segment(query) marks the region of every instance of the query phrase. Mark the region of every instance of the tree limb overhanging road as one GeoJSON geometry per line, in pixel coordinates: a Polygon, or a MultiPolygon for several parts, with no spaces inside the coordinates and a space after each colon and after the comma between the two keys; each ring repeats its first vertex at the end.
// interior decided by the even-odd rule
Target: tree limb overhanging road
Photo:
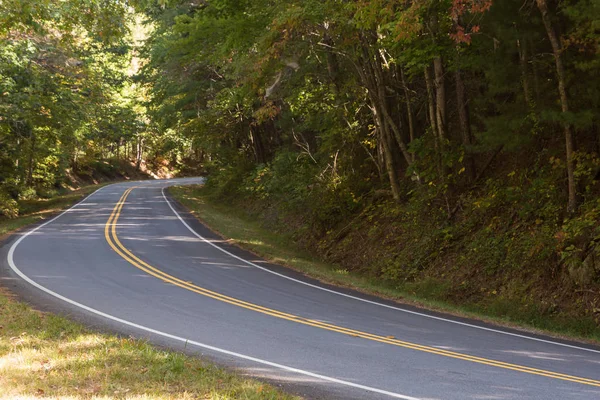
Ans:
{"type": "Polygon", "coordinates": [[[253,375],[289,384],[310,397],[343,398],[460,399],[600,399],[600,351],[595,347],[537,336],[419,310],[315,282],[283,267],[272,265],[221,240],[172,201],[163,189],[169,185],[200,183],[200,179],[177,180],[122,183],[106,186],[58,217],[22,235],[17,235],[3,246],[2,277],[14,280],[13,288],[38,305],[67,312],[94,325],[146,338],[156,343],[204,355],[253,375]]]}

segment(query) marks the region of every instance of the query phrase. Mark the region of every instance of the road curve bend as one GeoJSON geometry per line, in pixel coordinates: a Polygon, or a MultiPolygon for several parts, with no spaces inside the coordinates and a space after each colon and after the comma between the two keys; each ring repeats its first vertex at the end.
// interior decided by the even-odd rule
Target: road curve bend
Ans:
{"type": "Polygon", "coordinates": [[[538,336],[403,306],[343,289],[321,284],[277,265],[273,265],[227,243],[202,225],[165,194],[164,187],[200,183],[200,178],[161,181],[128,182],[106,186],[61,215],[5,242],[1,249],[0,280],[38,306],[67,313],[90,324],[133,335],[180,350],[204,355],[224,365],[236,367],[251,375],[277,381],[310,398],[459,400],[470,399],[600,399],[600,348],[538,336]]]}

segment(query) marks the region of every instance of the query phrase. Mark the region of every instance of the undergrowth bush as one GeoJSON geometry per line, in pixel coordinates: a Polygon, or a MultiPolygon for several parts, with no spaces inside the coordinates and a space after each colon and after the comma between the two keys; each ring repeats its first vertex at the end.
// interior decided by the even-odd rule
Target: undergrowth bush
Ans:
{"type": "Polygon", "coordinates": [[[295,152],[281,151],[269,164],[260,164],[249,171],[247,164],[241,162],[234,165],[215,167],[211,170],[207,184],[214,196],[224,198],[235,196],[254,199],[275,208],[284,213],[301,215],[306,224],[317,230],[325,231],[351,215],[358,207],[358,201],[344,179],[337,175],[325,172],[311,159],[295,152]]]}
{"type": "Polygon", "coordinates": [[[0,190],[0,216],[8,218],[15,218],[18,216],[19,210],[18,204],[15,199],[14,200],[10,194],[0,190]]]}
{"type": "Polygon", "coordinates": [[[219,164],[208,164],[207,169],[209,176],[206,183],[206,187],[210,188],[212,195],[217,198],[226,199],[228,200],[233,197],[240,194],[243,182],[248,173],[251,171],[251,163],[241,161],[225,165],[219,164]]]}
{"type": "Polygon", "coordinates": [[[589,198],[581,207],[579,213],[565,219],[562,203],[566,195],[559,190],[563,170],[556,168],[556,161],[551,159],[549,163],[520,173],[510,172],[504,177],[490,178],[475,190],[462,197],[461,210],[452,220],[448,218],[439,190],[431,185],[423,185],[413,191],[410,198],[402,204],[386,202],[373,206],[365,215],[371,226],[366,232],[369,237],[375,238],[392,231],[393,238],[382,253],[388,257],[372,263],[381,279],[403,285],[436,277],[442,282],[455,281],[457,293],[482,293],[484,299],[492,293],[501,293],[509,299],[523,297],[530,285],[573,285],[577,287],[587,287],[600,282],[600,201],[589,198]],[[522,285],[511,284],[517,279],[522,285]]]}
{"type": "Polygon", "coordinates": [[[23,188],[22,188],[19,194],[19,200],[33,200],[37,198],[37,193],[35,188],[31,187],[25,187],[23,188]]]}

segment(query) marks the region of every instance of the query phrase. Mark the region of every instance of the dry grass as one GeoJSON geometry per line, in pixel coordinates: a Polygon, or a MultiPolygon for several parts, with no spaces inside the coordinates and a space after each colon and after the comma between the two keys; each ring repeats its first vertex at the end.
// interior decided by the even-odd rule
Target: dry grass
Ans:
{"type": "Polygon", "coordinates": [[[173,352],[159,350],[143,341],[92,332],[80,325],[59,316],[40,313],[0,293],[0,399],[73,399],[77,398],[104,399],[292,399],[268,385],[257,381],[246,379],[196,358],[173,352]]]}

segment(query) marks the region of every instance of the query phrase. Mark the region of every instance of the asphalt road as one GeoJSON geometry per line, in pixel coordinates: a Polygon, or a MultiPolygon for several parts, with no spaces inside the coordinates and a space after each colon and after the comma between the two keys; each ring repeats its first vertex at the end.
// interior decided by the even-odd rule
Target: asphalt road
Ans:
{"type": "Polygon", "coordinates": [[[556,340],[411,308],[346,290],[324,285],[279,266],[269,264],[221,240],[164,195],[163,187],[175,184],[199,183],[199,179],[122,183],[104,187],[67,212],[32,231],[14,236],[1,247],[1,282],[40,307],[65,312],[92,325],[145,338],[162,345],[204,355],[224,365],[236,367],[249,374],[278,382],[308,398],[373,399],[397,398],[406,399],[600,399],[600,349],[587,345],[556,340]]]}

